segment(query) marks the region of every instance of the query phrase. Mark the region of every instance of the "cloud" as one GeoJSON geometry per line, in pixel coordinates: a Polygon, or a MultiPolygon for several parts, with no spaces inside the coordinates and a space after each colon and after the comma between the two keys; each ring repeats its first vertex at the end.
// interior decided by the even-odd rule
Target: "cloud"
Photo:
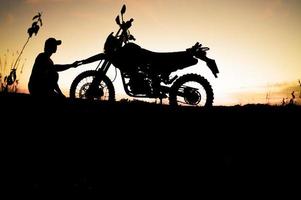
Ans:
{"type": "Polygon", "coordinates": [[[299,96],[301,99],[301,88],[298,82],[296,81],[297,82],[277,83],[270,85],[268,89],[270,90],[271,97],[272,97],[277,101],[279,102],[282,99],[290,99],[292,96],[293,91],[294,93],[294,94],[298,100],[299,101],[300,101],[299,96]]]}
{"type": "Polygon", "coordinates": [[[296,82],[281,82],[277,83],[269,84],[265,87],[270,88],[276,91],[283,92],[288,91],[292,92],[294,89],[295,91],[300,90],[300,87],[298,81],[294,81],[296,82]]]}
{"type": "Polygon", "coordinates": [[[26,2],[24,3],[33,4],[39,3],[43,0],[23,0],[26,2]]]}
{"type": "Polygon", "coordinates": [[[34,4],[49,3],[70,2],[78,3],[80,1],[85,2],[89,1],[100,2],[109,2],[113,0],[23,0],[25,3],[30,4],[34,4]]]}
{"type": "Polygon", "coordinates": [[[98,17],[97,13],[90,12],[86,11],[73,11],[72,14],[73,17],[75,17],[86,20],[93,20],[98,17]]]}
{"type": "Polygon", "coordinates": [[[283,89],[279,91],[285,94],[289,94],[293,92],[294,91],[299,93],[301,89],[300,86],[299,86],[296,84],[289,84],[291,85],[286,85],[288,86],[281,88],[283,89]]]}
{"type": "Polygon", "coordinates": [[[289,3],[283,0],[268,0],[264,2],[265,6],[264,4],[263,17],[266,18],[271,18],[280,14],[280,15],[287,16],[289,13],[289,3]]]}
{"type": "Polygon", "coordinates": [[[2,21],[2,23],[6,24],[4,25],[9,25],[13,23],[15,19],[15,16],[11,13],[2,13],[0,16],[1,21],[0,22],[2,21]]]}
{"type": "Polygon", "coordinates": [[[49,3],[64,2],[70,2],[75,0],[23,0],[26,2],[24,3],[31,4],[36,4],[45,3],[49,3]]]}
{"type": "Polygon", "coordinates": [[[264,85],[257,86],[255,89],[251,87],[249,88],[245,88],[241,91],[237,91],[229,93],[230,96],[240,104],[257,103],[267,103],[280,105],[283,99],[287,101],[289,101],[292,97],[292,93],[293,91],[296,98],[295,100],[300,104],[301,104],[301,88],[297,80],[294,82],[283,82],[275,83],[264,85]]]}

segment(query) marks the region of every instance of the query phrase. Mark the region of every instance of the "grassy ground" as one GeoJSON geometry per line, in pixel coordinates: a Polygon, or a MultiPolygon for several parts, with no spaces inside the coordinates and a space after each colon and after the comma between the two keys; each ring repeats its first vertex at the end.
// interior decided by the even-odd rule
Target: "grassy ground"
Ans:
{"type": "Polygon", "coordinates": [[[108,194],[114,197],[148,198],[171,197],[192,198],[193,196],[202,197],[204,193],[221,196],[233,196],[248,197],[263,192],[268,195],[281,193],[287,187],[292,192],[296,186],[294,180],[298,180],[299,174],[300,146],[299,141],[301,107],[295,106],[278,107],[263,105],[253,105],[229,107],[215,107],[207,109],[180,107],[176,108],[140,102],[106,103],[90,101],[65,99],[61,100],[38,100],[26,95],[17,95],[0,95],[1,109],[1,152],[3,178],[7,191],[21,191],[41,196],[58,194],[62,192],[66,195],[94,194],[101,195],[108,194]]]}

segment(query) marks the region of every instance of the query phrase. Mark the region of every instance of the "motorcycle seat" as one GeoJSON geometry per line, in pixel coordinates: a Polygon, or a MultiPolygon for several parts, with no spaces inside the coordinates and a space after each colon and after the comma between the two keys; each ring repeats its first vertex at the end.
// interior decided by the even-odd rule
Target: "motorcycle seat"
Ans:
{"type": "Polygon", "coordinates": [[[189,53],[185,51],[177,52],[155,52],[143,49],[144,51],[143,56],[150,64],[156,68],[165,69],[169,71],[171,70],[173,71],[178,69],[182,69],[187,67],[192,66],[198,63],[198,60],[195,58],[189,53]]]}

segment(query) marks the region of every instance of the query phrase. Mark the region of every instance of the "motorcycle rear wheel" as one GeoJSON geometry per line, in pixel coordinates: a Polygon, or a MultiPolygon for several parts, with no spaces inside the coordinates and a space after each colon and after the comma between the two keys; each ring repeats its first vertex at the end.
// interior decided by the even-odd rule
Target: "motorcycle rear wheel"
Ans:
{"type": "Polygon", "coordinates": [[[170,90],[169,97],[169,101],[171,106],[177,106],[181,105],[186,106],[211,107],[213,104],[214,96],[212,87],[208,81],[203,77],[199,75],[195,74],[188,74],[181,77],[175,81],[170,90]]]}
{"type": "Polygon", "coordinates": [[[102,76],[98,85],[95,92],[94,93],[89,95],[87,94],[94,78],[98,75],[99,75],[99,72],[90,70],[91,71],[86,71],[77,76],[72,83],[70,89],[70,98],[89,99],[104,101],[115,101],[115,90],[113,85],[110,79],[105,75],[100,75],[102,76]]]}

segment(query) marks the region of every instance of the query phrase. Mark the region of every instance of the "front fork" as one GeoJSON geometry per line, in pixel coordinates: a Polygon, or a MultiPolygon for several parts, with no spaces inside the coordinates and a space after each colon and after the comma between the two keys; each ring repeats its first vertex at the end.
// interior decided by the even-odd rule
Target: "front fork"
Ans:
{"type": "Polygon", "coordinates": [[[99,85],[104,77],[108,71],[112,63],[110,61],[106,60],[101,60],[97,68],[96,69],[97,72],[95,77],[93,79],[91,84],[86,93],[86,96],[89,97],[102,97],[104,94],[103,90],[99,85]],[[102,66],[99,68],[100,64],[102,66]]]}

